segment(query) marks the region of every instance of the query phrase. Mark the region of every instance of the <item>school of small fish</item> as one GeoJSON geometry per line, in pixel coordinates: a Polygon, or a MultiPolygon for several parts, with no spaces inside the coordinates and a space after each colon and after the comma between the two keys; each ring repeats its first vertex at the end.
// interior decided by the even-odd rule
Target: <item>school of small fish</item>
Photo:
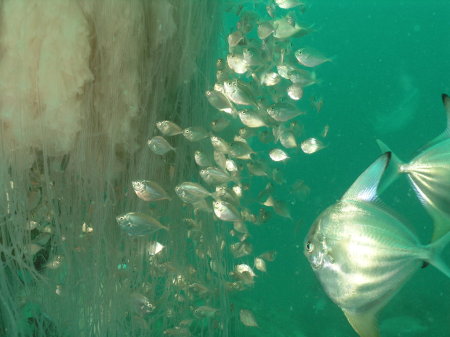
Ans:
{"type": "MultiPolygon", "coordinates": [[[[318,82],[315,67],[331,60],[312,48],[302,45],[301,37],[313,31],[312,27],[302,23],[302,16],[306,9],[305,3],[297,0],[277,0],[266,7],[266,18],[242,5],[231,6],[230,11],[238,16],[236,28],[227,35],[228,52],[216,62],[216,79],[214,85],[205,91],[205,98],[210,106],[210,120],[201,125],[179,125],[174,119],[155,122],[156,134],[146,142],[155,157],[177,156],[177,144],[185,140],[194,150],[190,159],[198,166],[198,175],[169,187],[138,176],[130,185],[138,198],[148,203],[162,203],[178,199],[191,211],[192,216],[184,219],[187,229],[187,240],[194,242],[196,258],[209,259],[209,267],[213,274],[226,272],[225,288],[229,291],[243,291],[253,286],[259,275],[270,271],[270,263],[277,256],[275,251],[262,253],[252,244],[251,226],[265,224],[273,217],[279,216],[293,222],[291,207],[309,195],[309,189],[305,182],[297,181],[288,186],[289,179],[284,174],[285,167],[301,155],[310,155],[325,148],[326,134],[311,134],[302,119],[304,115],[320,112],[314,104],[314,89],[310,88],[318,82]],[[205,217],[215,226],[223,227],[224,237],[217,236],[216,243],[204,243],[205,217]],[[230,254],[236,261],[228,272],[224,263],[211,250],[210,244],[214,244],[224,254],[230,254]],[[257,195],[256,202],[246,196],[257,195]],[[291,191],[284,195],[286,189],[291,191]]],[[[223,312],[212,295],[215,291],[209,288],[200,277],[196,279],[194,271],[188,274],[177,271],[172,284],[182,292],[176,296],[181,301],[191,303],[191,312],[186,319],[163,332],[167,336],[191,336],[190,327],[196,322],[215,321],[223,312]]],[[[147,252],[153,264],[152,268],[174,273],[168,262],[163,266],[157,262],[172,248],[163,238],[173,229],[153,207],[150,213],[130,212],[117,216],[117,222],[121,229],[130,238],[140,237],[148,238],[147,252]],[[156,232],[161,239],[157,241],[151,238],[156,232]]],[[[258,320],[250,309],[243,307],[233,313],[244,327],[258,328],[258,320]]],[[[158,306],[147,299],[144,294],[135,294],[135,307],[147,314],[158,310],[158,306]]]]}

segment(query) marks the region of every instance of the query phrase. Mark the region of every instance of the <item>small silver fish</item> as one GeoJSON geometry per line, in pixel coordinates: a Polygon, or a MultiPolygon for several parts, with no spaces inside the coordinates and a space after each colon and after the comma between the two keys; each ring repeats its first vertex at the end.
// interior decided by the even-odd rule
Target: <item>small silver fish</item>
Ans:
{"type": "Polygon", "coordinates": [[[278,39],[298,38],[304,36],[310,32],[310,28],[303,26],[299,25],[293,17],[289,13],[287,16],[273,21],[273,24],[276,30],[273,32],[273,36],[278,39]]]}
{"type": "Polygon", "coordinates": [[[150,148],[152,152],[158,155],[163,155],[171,151],[175,151],[175,148],[172,147],[167,141],[167,140],[160,136],[156,136],[150,139],[149,139],[147,143],[150,148]]]}
{"type": "Polygon", "coordinates": [[[250,69],[250,65],[245,61],[244,56],[243,54],[232,53],[227,55],[227,61],[228,67],[236,73],[239,74],[244,74],[250,69]]]}
{"type": "Polygon", "coordinates": [[[257,128],[262,127],[267,125],[263,117],[256,111],[248,109],[243,110],[239,111],[239,117],[242,123],[246,126],[252,128],[257,128]]]}
{"type": "Polygon", "coordinates": [[[227,158],[224,153],[216,150],[214,150],[213,154],[214,160],[218,167],[225,171],[226,171],[226,162],[227,158]]]}
{"type": "Polygon", "coordinates": [[[314,71],[308,71],[292,65],[293,64],[285,63],[277,66],[277,71],[280,76],[291,81],[291,82],[300,85],[301,87],[305,87],[317,83],[316,74],[314,71]]]}
{"type": "Polygon", "coordinates": [[[207,197],[211,196],[211,193],[204,188],[204,187],[197,183],[191,182],[183,182],[175,187],[175,193],[179,196],[181,200],[187,203],[192,203],[197,202],[207,197]]]}
{"type": "MultiPolygon", "coordinates": [[[[397,156],[393,155],[393,159],[397,172],[407,175],[415,190],[420,200],[434,221],[434,226],[433,241],[450,231],[450,131],[450,98],[447,94],[442,94],[442,99],[447,115],[447,127],[445,131],[421,149],[421,151],[408,163],[403,163],[397,156]]],[[[378,143],[382,151],[389,151],[388,147],[379,140],[378,143]]],[[[386,182],[385,186],[389,184],[393,179],[389,179],[390,182],[386,182]]],[[[396,178],[395,174],[392,178],[396,178]]]]}
{"type": "Polygon", "coordinates": [[[308,138],[302,142],[300,146],[302,150],[305,154],[312,154],[324,148],[325,148],[325,146],[321,141],[316,138],[308,138]]]}
{"type": "MultiPolygon", "coordinates": [[[[244,241],[237,242],[230,245],[230,251],[232,254],[234,258],[240,258],[246,256],[248,256],[253,253],[253,246],[248,242],[244,240],[244,241]]],[[[241,229],[236,229],[236,224],[242,225],[244,223],[240,221],[236,221],[238,222],[234,222],[234,226],[233,226],[235,230],[241,233],[245,233],[245,228],[243,232],[241,229]]]]}
{"type": "Polygon", "coordinates": [[[276,72],[272,71],[268,71],[270,72],[265,72],[261,75],[260,82],[262,85],[269,86],[274,86],[280,83],[281,79],[280,75],[276,72]]]}
{"type": "Polygon", "coordinates": [[[299,0],[275,0],[275,2],[280,8],[287,9],[291,9],[300,6],[305,7],[305,3],[303,1],[299,0]]]}
{"type": "Polygon", "coordinates": [[[156,122],[156,126],[161,133],[165,136],[172,136],[180,134],[183,132],[183,129],[176,124],[170,121],[166,120],[164,121],[160,121],[156,122]]]}
{"type": "Polygon", "coordinates": [[[252,105],[256,107],[257,105],[252,89],[244,82],[237,79],[232,80],[224,82],[224,93],[233,103],[241,105],[248,105],[246,106],[252,105]]]}
{"type": "Polygon", "coordinates": [[[303,96],[303,89],[301,85],[297,83],[294,83],[288,87],[287,92],[289,97],[293,100],[300,100],[303,96]]]}
{"type": "Polygon", "coordinates": [[[232,104],[228,98],[221,92],[215,90],[209,91],[209,90],[205,92],[205,94],[209,103],[216,109],[220,111],[223,111],[229,114],[233,113],[234,109],[233,105],[232,104]]]}
{"type": "Polygon", "coordinates": [[[254,264],[256,269],[262,272],[267,272],[266,264],[264,260],[260,257],[256,257],[254,260],[254,264]]]}
{"type": "Polygon", "coordinates": [[[230,152],[230,145],[223,139],[219,137],[215,136],[211,136],[210,138],[211,142],[212,145],[215,150],[223,153],[226,154],[230,152]]]}
{"type": "Polygon", "coordinates": [[[141,314],[148,314],[152,312],[156,309],[156,306],[153,304],[151,302],[145,295],[138,293],[135,292],[130,295],[130,299],[132,306],[136,312],[136,313],[141,314]]]}
{"type": "Polygon", "coordinates": [[[291,131],[285,130],[279,134],[279,140],[283,147],[288,148],[293,148],[297,147],[297,142],[294,135],[291,131]]]}
{"type": "Polygon", "coordinates": [[[230,155],[235,158],[242,159],[250,159],[250,154],[255,153],[252,149],[246,142],[242,141],[235,141],[230,144],[230,155]]]}
{"type": "Polygon", "coordinates": [[[205,128],[200,127],[192,126],[194,127],[190,127],[183,130],[183,136],[188,140],[192,142],[196,142],[206,138],[209,136],[209,132],[204,129],[205,128]]]}
{"type": "Polygon", "coordinates": [[[325,57],[322,53],[312,48],[308,47],[304,47],[297,50],[294,54],[298,62],[304,66],[309,67],[315,67],[322,64],[326,62],[330,62],[332,58],[329,58],[325,57]]]}
{"type": "Polygon", "coordinates": [[[150,241],[146,246],[146,250],[148,255],[150,256],[154,256],[160,253],[165,247],[165,246],[160,243],[156,241],[150,241]]]}
{"type": "Polygon", "coordinates": [[[249,67],[254,67],[252,68],[258,67],[263,65],[264,61],[260,49],[252,48],[244,48],[242,53],[244,61],[249,67]]]}
{"type": "Polygon", "coordinates": [[[232,222],[241,220],[240,214],[239,213],[236,207],[232,205],[232,204],[222,200],[217,200],[213,202],[213,209],[215,214],[220,220],[232,222]]]}
{"type": "Polygon", "coordinates": [[[300,115],[305,114],[303,112],[293,105],[292,104],[284,103],[276,103],[267,108],[267,113],[268,113],[270,117],[277,121],[284,122],[294,118],[300,115]]]}
{"type": "Polygon", "coordinates": [[[244,35],[240,30],[233,32],[228,35],[228,44],[230,48],[236,47],[244,38],[244,35]]]}
{"type": "Polygon", "coordinates": [[[272,35],[275,30],[274,24],[272,22],[268,21],[267,22],[263,22],[258,25],[257,32],[258,36],[261,40],[265,40],[267,38],[271,35],[272,35]]]}
{"type": "Polygon", "coordinates": [[[122,230],[130,236],[143,236],[148,234],[152,234],[157,231],[162,229],[167,230],[169,229],[160,223],[159,221],[148,215],[140,212],[130,212],[116,217],[117,222],[122,230]]]}
{"type": "Polygon", "coordinates": [[[283,161],[287,159],[289,159],[289,157],[283,150],[279,149],[276,148],[276,149],[271,150],[269,153],[270,158],[274,161],[278,162],[279,161],[283,161]]]}
{"type": "Polygon", "coordinates": [[[197,165],[202,167],[211,166],[212,163],[208,156],[204,153],[198,150],[194,152],[194,159],[197,165]]]}
{"type": "Polygon", "coordinates": [[[237,172],[239,171],[239,167],[235,161],[231,159],[227,159],[225,163],[225,167],[228,172],[237,172]]]}
{"type": "Polygon", "coordinates": [[[200,306],[193,311],[194,316],[198,318],[210,318],[214,317],[219,310],[218,309],[207,306],[200,306]]]}
{"type": "Polygon", "coordinates": [[[216,167],[208,167],[199,171],[199,173],[201,177],[207,184],[213,185],[217,185],[225,183],[233,180],[233,179],[228,173],[221,169],[216,167]]]}
{"type": "Polygon", "coordinates": [[[381,207],[376,202],[378,186],[392,155],[388,152],[380,157],[363,172],[339,201],[325,210],[314,222],[305,240],[305,254],[328,296],[341,308],[352,326],[361,337],[379,337],[376,315],[389,301],[413,273],[419,269],[425,261],[433,265],[450,278],[450,268],[444,263],[439,255],[441,251],[450,241],[450,233],[434,243],[425,246],[420,244],[418,239],[397,217],[381,207]]]}
{"type": "Polygon", "coordinates": [[[258,327],[258,325],[254,316],[252,312],[248,310],[242,309],[240,311],[240,319],[243,325],[250,327],[258,327]]]}
{"type": "Polygon", "coordinates": [[[220,118],[213,120],[211,123],[211,128],[214,132],[218,132],[222,131],[230,125],[230,120],[225,118],[220,118]]]}
{"type": "Polygon", "coordinates": [[[148,180],[138,180],[136,181],[132,181],[132,186],[137,196],[141,199],[145,201],[156,201],[160,200],[171,199],[170,198],[165,190],[155,182],[148,180]]]}
{"type": "Polygon", "coordinates": [[[256,275],[251,267],[246,264],[238,264],[240,265],[236,265],[232,273],[233,276],[238,279],[242,281],[246,284],[251,285],[254,283],[254,277],[256,277],[256,275]]]}

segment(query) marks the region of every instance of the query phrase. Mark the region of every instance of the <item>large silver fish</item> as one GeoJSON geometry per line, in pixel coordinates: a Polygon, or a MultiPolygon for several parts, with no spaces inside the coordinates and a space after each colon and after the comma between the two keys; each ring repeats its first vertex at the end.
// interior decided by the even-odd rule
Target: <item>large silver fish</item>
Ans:
{"type": "MultiPolygon", "coordinates": [[[[450,232],[450,98],[447,94],[442,94],[442,99],[447,115],[447,126],[445,131],[421,149],[416,157],[408,163],[403,163],[397,156],[393,155],[393,161],[397,169],[398,173],[406,173],[419,198],[434,221],[434,226],[433,241],[450,232]]],[[[379,140],[379,145],[383,152],[389,150],[387,146],[379,140]]],[[[388,179],[387,185],[394,179],[388,179]]]]}
{"type": "Polygon", "coordinates": [[[362,337],[379,337],[376,314],[392,297],[397,292],[410,276],[426,262],[431,263],[450,278],[450,269],[441,259],[439,254],[450,241],[450,233],[430,245],[421,245],[415,235],[394,215],[375,203],[378,185],[391,157],[391,153],[386,153],[377,159],[353,184],[338,202],[327,209],[316,219],[305,241],[305,254],[328,296],[341,308],[355,331],[362,337]]]}

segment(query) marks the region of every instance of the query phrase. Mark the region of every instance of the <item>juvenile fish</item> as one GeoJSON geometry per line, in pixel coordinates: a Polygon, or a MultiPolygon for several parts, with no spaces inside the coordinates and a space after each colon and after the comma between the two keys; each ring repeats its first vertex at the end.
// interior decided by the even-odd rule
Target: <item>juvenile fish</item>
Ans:
{"type": "Polygon", "coordinates": [[[213,146],[215,150],[223,153],[226,154],[230,152],[230,145],[223,139],[219,137],[215,136],[211,136],[210,138],[212,146],[213,146]]]}
{"type": "Polygon", "coordinates": [[[208,167],[199,171],[199,173],[201,177],[207,184],[213,185],[217,185],[225,183],[233,180],[233,178],[226,172],[219,168],[215,167],[208,167]]]}
{"type": "Polygon", "coordinates": [[[177,135],[182,133],[183,129],[176,124],[170,121],[166,120],[164,121],[160,121],[156,122],[156,126],[161,133],[165,136],[172,136],[177,135]]]}
{"type": "Polygon", "coordinates": [[[267,108],[267,113],[268,113],[270,117],[277,121],[284,122],[294,118],[300,115],[304,114],[301,110],[297,109],[294,105],[286,103],[276,103],[267,108]]]}
{"type": "Polygon", "coordinates": [[[252,90],[246,83],[236,79],[233,80],[227,81],[224,82],[224,93],[233,103],[241,105],[245,105],[250,106],[248,105],[258,106],[256,101],[252,90]]]}
{"type": "Polygon", "coordinates": [[[232,104],[228,98],[222,93],[218,91],[214,90],[210,91],[208,89],[205,94],[209,103],[215,108],[220,111],[223,111],[229,114],[233,113],[234,109],[233,105],[232,104]]]}
{"type": "Polygon", "coordinates": [[[253,313],[251,311],[243,309],[241,309],[240,312],[240,319],[242,323],[246,326],[251,327],[258,327],[258,325],[255,318],[254,317],[253,313]]]}
{"type": "Polygon", "coordinates": [[[236,207],[229,203],[225,201],[221,200],[217,200],[213,202],[213,209],[215,214],[220,220],[225,221],[231,221],[229,222],[239,221],[241,218],[239,213],[236,207]]]}
{"type": "Polygon", "coordinates": [[[202,167],[211,166],[211,161],[206,154],[198,150],[194,152],[194,159],[197,165],[202,167]]]}
{"type": "Polygon", "coordinates": [[[220,119],[213,120],[211,123],[211,128],[214,132],[218,132],[222,131],[230,125],[230,120],[225,118],[218,118],[220,119]]]}
{"type": "Polygon", "coordinates": [[[235,141],[230,144],[230,155],[233,157],[240,159],[250,159],[249,155],[254,152],[250,146],[245,142],[241,141],[235,141]]]}
{"type": "Polygon", "coordinates": [[[305,3],[303,1],[297,0],[275,0],[275,2],[280,8],[287,9],[291,9],[299,6],[304,7],[305,7],[305,3]]]}
{"type": "Polygon", "coordinates": [[[316,138],[308,138],[301,143],[301,147],[302,151],[306,154],[312,154],[316,152],[325,148],[325,146],[321,141],[316,138]]]}
{"type": "Polygon", "coordinates": [[[204,187],[197,183],[191,182],[183,182],[175,187],[175,193],[179,196],[181,200],[187,203],[192,203],[197,202],[207,197],[211,196],[211,193],[204,188],[204,187]]]}
{"type": "Polygon", "coordinates": [[[288,87],[287,92],[289,97],[293,100],[300,100],[303,96],[303,89],[301,85],[297,83],[294,83],[288,87]]]}
{"type": "Polygon", "coordinates": [[[269,152],[269,155],[272,160],[277,162],[287,160],[285,159],[289,159],[289,157],[283,150],[279,149],[274,149],[269,152]]]}
{"type": "Polygon", "coordinates": [[[171,151],[175,151],[175,147],[174,149],[163,137],[159,136],[152,137],[154,138],[149,139],[147,143],[150,148],[152,152],[158,155],[163,155],[171,151]]]}
{"type": "Polygon", "coordinates": [[[148,215],[140,212],[130,212],[116,217],[117,222],[121,229],[125,232],[130,236],[143,236],[148,234],[152,234],[157,231],[162,229],[167,230],[169,229],[160,223],[159,221],[148,215]]]}
{"type": "Polygon", "coordinates": [[[280,19],[274,20],[273,24],[275,28],[273,35],[275,38],[279,39],[298,38],[304,36],[310,32],[310,28],[299,25],[296,21],[291,15],[287,15],[287,16],[280,19]]]}
{"type": "Polygon", "coordinates": [[[248,109],[244,109],[246,110],[239,111],[239,117],[242,123],[246,126],[252,128],[257,128],[262,127],[267,125],[263,117],[257,112],[253,110],[248,109]]]}
{"type": "Polygon", "coordinates": [[[193,126],[194,127],[190,127],[183,130],[183,136],[188,140],[192,142],[196,142],[206,138],[209,136],[209,132],[205,130],[205,129],[201,127],[197,127],[193,126]]]}
{"type": "Polygon", "coordinates": [[[297,50],[294,54],[298,62],[304,66],[309,67],[315,67],[322,64],[326,62],[330,62],[332,60],[331,59],[324,56],[323,54],[316,50],[312,48],[308,47],[304,47],[297,50]]]}
{"type": "Polygon", "coordinates": [[[132,181],[132,186],[137,196],[141,199],[145,201],[156,201],[160,200],[171,199],[170,198],[165,190],[155,182],[148,180],[138,180],[136,181],[132,181]]]}

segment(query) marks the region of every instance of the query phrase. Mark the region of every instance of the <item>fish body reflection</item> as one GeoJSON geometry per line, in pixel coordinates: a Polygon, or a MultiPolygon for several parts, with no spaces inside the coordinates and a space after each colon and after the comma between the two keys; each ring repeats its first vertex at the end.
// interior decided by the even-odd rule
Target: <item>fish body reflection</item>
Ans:
{"type": "Polygon", "coordinates": [[[414,272],[421,268],[424,261],[433,264],[450,278],[450,270],[439,257],[440,252],[450,240],[450,234],[428,246],[421,245],[416,236],[393,214],[373,202],[377,196],[377,187],[389,161],[390,153],[386,153],[371,165],[355,182],[339,201],[324,211],[314,223],[306,239],[305,254],[328,296],[340,307],[357,333],[362,337],[375,337],[379,336],[376,320],[376,314],[395,294],[414,272]]]}

